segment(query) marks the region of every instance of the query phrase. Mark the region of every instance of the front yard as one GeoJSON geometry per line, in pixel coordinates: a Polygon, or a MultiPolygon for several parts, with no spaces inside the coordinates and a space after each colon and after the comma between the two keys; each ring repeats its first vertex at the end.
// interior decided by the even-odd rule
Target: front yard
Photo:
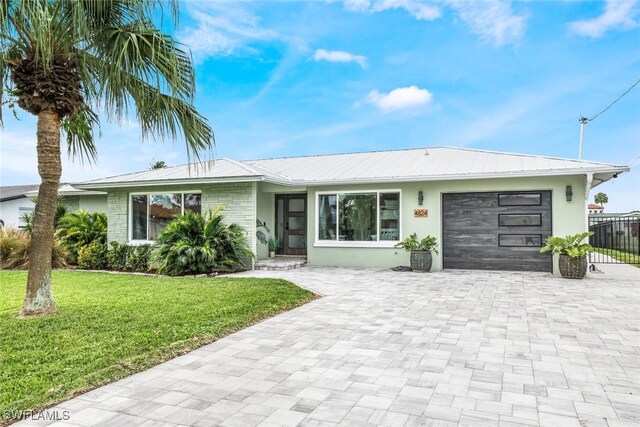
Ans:
{"type": "Polygon", "coordinates": [[[19,319],[15,316],[21,306],[26,280],[26,271],[0,271],[0,410],[4,418],[16,411],[41,408],[66,399],[81,392],[143,370],[267,318],[312,300],[315,295],[284,280],[236,278],[166,278],[73,271],[53,271],[54,291],[59,312],[46,318],[19,319]]]}

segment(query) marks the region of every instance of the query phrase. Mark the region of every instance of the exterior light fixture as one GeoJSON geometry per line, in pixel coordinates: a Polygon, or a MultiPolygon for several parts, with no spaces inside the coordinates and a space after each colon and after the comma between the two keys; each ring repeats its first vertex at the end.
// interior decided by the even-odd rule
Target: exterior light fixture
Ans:
{"type": "Polygon", "coordinates": [[[573,186],[570,185],[566,186],[566,201],[570,202],[571,201],[572,201],[573,192],[572,191],[572,187],[573,186]]]}
{"type": "Polygon", "coordinates": [[[421,207],[423,205],[423,201],[424,199],[423,195],[423,191],[418,191],[418,203],[421,207]]]}

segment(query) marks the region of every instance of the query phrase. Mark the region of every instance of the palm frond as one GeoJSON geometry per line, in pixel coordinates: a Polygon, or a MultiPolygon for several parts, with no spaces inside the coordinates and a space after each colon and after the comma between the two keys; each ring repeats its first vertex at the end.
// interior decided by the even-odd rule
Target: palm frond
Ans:
{"type": "Polygon", "coordinates": [[[83,164],[85,160],[89,163],[94,162],[97,158],[97,151],[94,136],[94,129],[100,126],[98,115],[87,106],[71,117],[65,117],[61,123],[61,127],[66,137],[68,154],[70,158],[78,158],[83,164]]]}

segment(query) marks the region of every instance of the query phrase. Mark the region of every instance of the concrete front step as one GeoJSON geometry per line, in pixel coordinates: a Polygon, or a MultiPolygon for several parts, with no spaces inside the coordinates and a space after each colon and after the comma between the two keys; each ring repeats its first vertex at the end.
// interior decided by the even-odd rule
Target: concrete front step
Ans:
{"type": "Polygon", "coordinates": [[[289,270],[296,269],[302,267],[307,264],[306,258],[295,258],[275,257],[277,258],[259,259],[254,266],[254,270],[266,270],[270,271],[289,270]]]}

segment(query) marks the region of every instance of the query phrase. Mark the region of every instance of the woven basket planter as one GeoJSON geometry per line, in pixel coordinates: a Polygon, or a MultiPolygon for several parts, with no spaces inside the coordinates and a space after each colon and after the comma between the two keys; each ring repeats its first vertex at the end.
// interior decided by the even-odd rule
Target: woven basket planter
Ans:
{"type": "Polygon", "coordinates": [[[411,251],[410,256],[410,266],[413,271],[422,272],[429,272],[431,268],[432,264],[432,255],[430,251],[411,251]]]}
{"type": "Polygon", "coordinates": [[[565,278],[578,279],[583,279],[586,275],[588,264],[586,256],[579,258],[573,258],[566,255],[559,255],[559,269],[561,276],[565,278]]]}

